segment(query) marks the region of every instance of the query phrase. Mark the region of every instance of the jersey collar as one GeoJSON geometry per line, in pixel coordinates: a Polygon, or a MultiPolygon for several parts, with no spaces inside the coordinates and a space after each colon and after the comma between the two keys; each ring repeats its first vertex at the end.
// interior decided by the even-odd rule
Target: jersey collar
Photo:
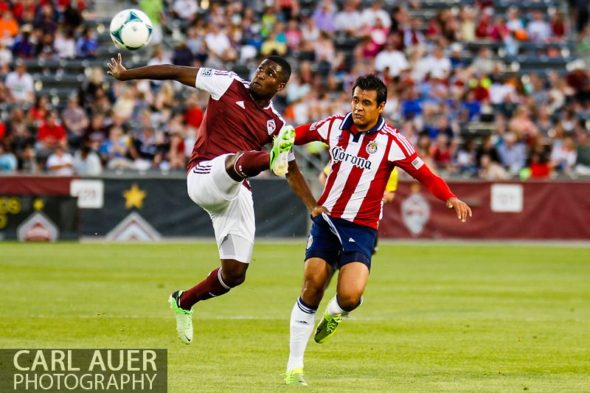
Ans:
{"type": "MultiPolygon", "coordinates": [[[[350,111],[345,117],[342,122],[340,126],[340,130],[348,130],[354,133],[359,133],[354,124],[352,118],[352,114],[350,111]]],[[[379,119],[375,126],[366,132],[369,133],[380,131],[385,125],[385,119],[381,116],[379,116],[379,119]]]]}

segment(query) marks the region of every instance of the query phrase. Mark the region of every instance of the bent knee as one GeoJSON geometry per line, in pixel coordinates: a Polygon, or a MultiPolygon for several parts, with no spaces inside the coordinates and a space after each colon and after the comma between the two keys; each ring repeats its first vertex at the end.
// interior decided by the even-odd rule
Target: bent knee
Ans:
{"type": "Polygon", "coordinates": [[[238,286],[245,282],[246,276],[246,272],[233,272],[226,274],[225,270],[222,275],[223,275],[222,279],[223,279],[224,284],[231,288],[238,286]]]}
{"type": "Polygon", "coordinates": [[[338,305],[345,311],[349,312],[355,309],[360,306],[362,299],[362,293],[345,293],[341,294],[339,293],[337,297],[338,305]]]}

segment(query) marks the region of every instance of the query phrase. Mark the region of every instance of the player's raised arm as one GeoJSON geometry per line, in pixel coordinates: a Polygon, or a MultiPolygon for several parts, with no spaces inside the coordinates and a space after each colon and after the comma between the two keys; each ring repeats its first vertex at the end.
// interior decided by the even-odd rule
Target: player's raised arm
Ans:
{"type": "Polygon", "coordinates": [[[132,69],[126,69],[123,64],[120,52],[115,60],[113,57],[107,64],[109,70],[106,72],[111,75],[116,79],[124,81],[127,80],[140,79],[163,80],[174,80],[188,86],[195,87],[197,75],[199,69],[195,67],[180,66],[164,64],[165,65],[155,65],[140,67],[132,69]]]}

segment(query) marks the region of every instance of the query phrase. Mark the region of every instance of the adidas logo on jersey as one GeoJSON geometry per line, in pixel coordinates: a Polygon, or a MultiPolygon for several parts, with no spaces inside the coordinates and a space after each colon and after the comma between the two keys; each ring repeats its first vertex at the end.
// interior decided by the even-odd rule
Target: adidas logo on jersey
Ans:
{"type": "Polygon", "coordinates": [[[359,168],[364,169],[371,170],[371,161],[364,158],[353,155],[345,152],[345,150],[338,146],[336,146],[330,150],[334,161],[340,161],[349,162],[353,165],[359,168]]]}
{"type": "Polygon", "coordinates": [[[244,101],[238,101],[235,103],[243,109],[245,109],[245,105],[244,101]]]}

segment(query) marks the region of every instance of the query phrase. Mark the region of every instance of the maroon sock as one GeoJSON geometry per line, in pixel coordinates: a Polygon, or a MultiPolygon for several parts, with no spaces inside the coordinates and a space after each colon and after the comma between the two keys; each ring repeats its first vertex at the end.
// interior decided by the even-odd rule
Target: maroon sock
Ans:
{"type": "Polygon", "coordinates": [[[235,171],[241,176],[245,178],[253,177],[261,173],[261,172],[269,169],[270,155],[268,152],[251,151],[245,151],[243,152],[237,153],[234,165],[235,171]]]}
{"type": "Polygon", "coordinates": [[[209,273],[209,275],[202,281],[193,287],[183,292],[179,302],[180,307],[187,310],[191,309],[192,306],[199,301],[222,295],[228,292],[231,289],[221,282],[218,275],[221,268],[217,268],[209,273]]]}

